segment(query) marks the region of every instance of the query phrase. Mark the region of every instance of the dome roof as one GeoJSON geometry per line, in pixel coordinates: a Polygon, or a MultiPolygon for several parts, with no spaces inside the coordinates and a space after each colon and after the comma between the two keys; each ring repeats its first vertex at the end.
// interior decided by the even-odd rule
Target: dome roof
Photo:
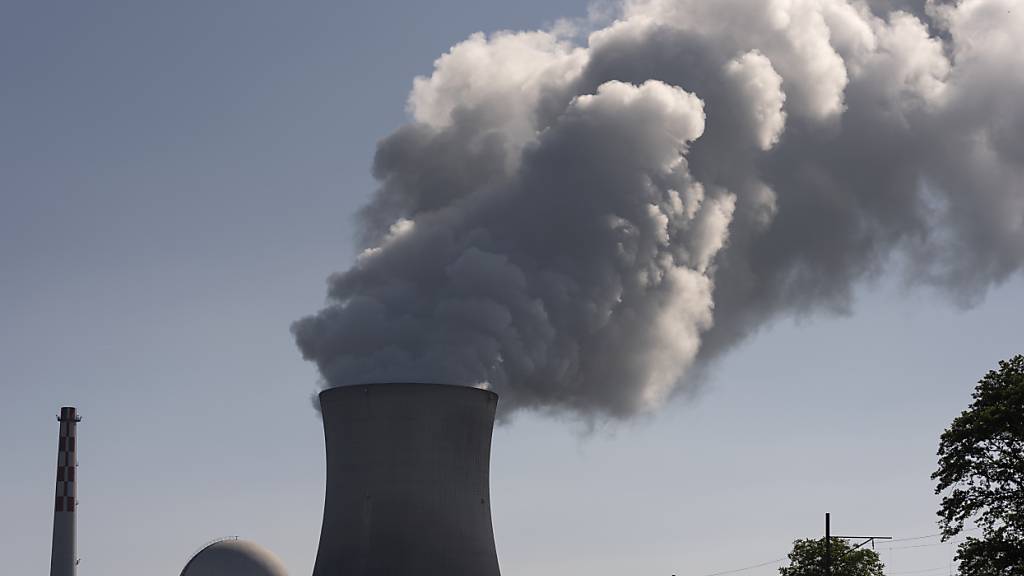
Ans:
{"type": "Polygon", "coordinates": [[[287,576],[287,572],[279,559],[269,551],[254,543],[235,538],[217,541],[208,545],[194,555],[181,572],[181,576],[287,576]]]}

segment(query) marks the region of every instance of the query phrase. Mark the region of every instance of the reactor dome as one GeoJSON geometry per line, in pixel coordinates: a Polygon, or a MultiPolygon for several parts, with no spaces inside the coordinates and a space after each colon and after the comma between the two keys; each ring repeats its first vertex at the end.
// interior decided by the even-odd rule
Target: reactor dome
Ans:
{"type": "Polygon", "coordinates": [[[182,570],[181,576],[288,576],[282,562],[272,553],[255,543],[235,538],[216,541],[206,546],[193,556],[182,570]]]}

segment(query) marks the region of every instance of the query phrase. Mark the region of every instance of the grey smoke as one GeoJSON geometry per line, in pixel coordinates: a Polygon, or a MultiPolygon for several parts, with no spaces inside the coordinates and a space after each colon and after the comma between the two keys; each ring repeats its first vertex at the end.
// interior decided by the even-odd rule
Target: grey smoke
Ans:
{"type": "Polygon", "coordinates": [[[621,418],[657,408],[731,347],[780,315],[848,310],[852,289],[863,279],[888,271],[947,292],[955,302],[969,304],[1022,268],[1024,247],[1024,57],[1016,45],[1024,35],[1024,7],[1014,0],[911,1],[795,0],[640,0],[626,3],[615,21],[586,35],[564,22],[550,30],[473,35],[436,60],[432,75],[416,79],[408,104],[412,121],[380,142],[372,171],[381,185],[359,215],[360,254],[351,269],[329,277],[328,306],[292,325],[302,356],[317,363],[326,387],[376,381],[435,381],[488,386],[502,394],[505,411],[523,408],[621,418]]]}

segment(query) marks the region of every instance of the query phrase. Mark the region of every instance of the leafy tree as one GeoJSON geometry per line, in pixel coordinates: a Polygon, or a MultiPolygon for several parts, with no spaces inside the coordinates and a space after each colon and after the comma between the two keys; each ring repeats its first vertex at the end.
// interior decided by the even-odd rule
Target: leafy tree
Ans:
{"type": "Polygon", "coordinates": [[[972,396],[974,402],[942,433],[938,452],[939,468],[931,477],[937,481],[936,494],[945,493],[938,513],[945,540],[962,533],[966,519],[982,530],[980,538],[968,537],[959,545],[956,557],[962,576],[1024,576],[1024,356],[1018,355],[1000,363],[998,370],[989,371],[978,383],[972,396]]]}
{"type": "MultiPolygon", "coordinates": [[[[883,576],[883,566],[875,550],[862,548],[854,549],[847,541],[833,537],[831,544],[831,576],[883,576]]],[[[820,539],[801,539],[794,542],[793,550],[787,555],[791,565],[779,568],[780,576],[825,576],[825,560],[826,551],[825,538],[820,539]]]]}

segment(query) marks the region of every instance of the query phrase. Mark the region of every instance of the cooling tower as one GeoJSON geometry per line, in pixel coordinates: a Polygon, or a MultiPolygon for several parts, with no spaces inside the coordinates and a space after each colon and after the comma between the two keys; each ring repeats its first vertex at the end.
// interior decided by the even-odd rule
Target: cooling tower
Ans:
{"type": "Polygon", "coordinates": [[[76,433],[77,424],[81,419],[74,407],[62,407],[57,419],[59,423],[59,437],[56,482],[56,491],[53,527],[50,576],[75,576],[77,561],[76,552],[76,482],[77,478],[76,433]]]}
{"type": "Polygon", "coordinates": [[[497,394],[482,389],[432,384],[376,384],[331,388],[320,393],[327,457],[327,475],[324,517],[313,576],[500,576],[492,529],[489,492],[489,456],[497,394]]]}

